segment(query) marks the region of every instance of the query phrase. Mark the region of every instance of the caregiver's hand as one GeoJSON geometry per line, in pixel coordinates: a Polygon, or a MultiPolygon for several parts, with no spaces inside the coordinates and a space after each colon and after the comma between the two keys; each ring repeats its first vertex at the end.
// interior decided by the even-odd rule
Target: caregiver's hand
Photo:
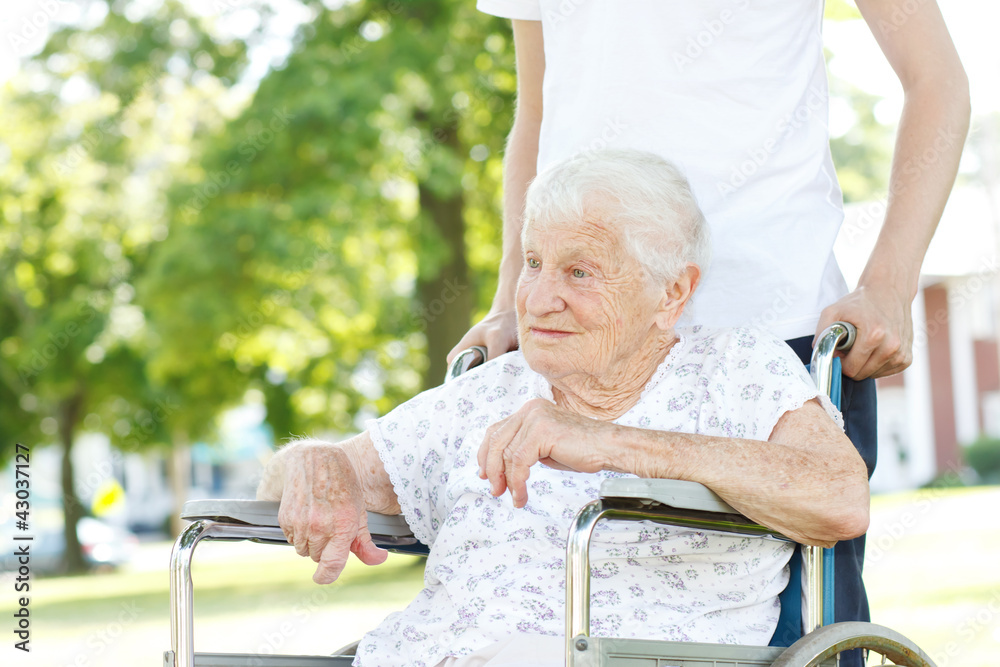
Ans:
{"type": "Polygon", "coordinates": [[[838,320],[853,323],[857,329],[857,339],[842,361],[843,374],[858,381],[871,377],[885,377],[901,372],[912,363],[913,355],[912,351],[914,334],[911,309],[912,297],[903,291],[882,283],[871,286],[861,286],[822,311],[814,339],[828,326],[838,320]]]}
{"type": "Polygon", "coordinates": [[[480,346],[487,349],[487,360],[493,359],[518,348],[517,334],[516,313],[514,309],[499,309],[493,308],[486,317],[470,329],[448,354],[447,359],[449,365],[460,352],[474,346],[480,346]]]}

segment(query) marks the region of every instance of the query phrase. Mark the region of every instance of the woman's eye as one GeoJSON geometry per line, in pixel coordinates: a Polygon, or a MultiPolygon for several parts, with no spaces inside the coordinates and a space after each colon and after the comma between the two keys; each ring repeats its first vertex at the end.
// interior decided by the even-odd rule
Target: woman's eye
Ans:
{"type": "Polygon", "coordinates": [[[526,263],[528,267],[533,269],[537,268],[541,265],[540,264],[538,260],[534,258],[528,258],[526,263]]]}
{"type": "Polygon", "coordinates": [[[579,269],[574,269],[573,272],[573,276],[576,278],[584,278],[588,276],[587,272],[583,270],[579,269]]]}

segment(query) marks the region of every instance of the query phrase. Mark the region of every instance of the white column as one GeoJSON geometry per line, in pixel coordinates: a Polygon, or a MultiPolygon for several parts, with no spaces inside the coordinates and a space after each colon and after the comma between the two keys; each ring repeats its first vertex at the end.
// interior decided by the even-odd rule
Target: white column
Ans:
{"type": "MultiPolygon", "coordinates": [[[[954,408],[956,424],[956,436],[960,446],[969,445],[979,434],[978,399],[974,349],[972,320],[977,299],[971,298],[949,299],[949,321],[948,321],[954,408]]],[[[967,280],[959,278],[948,283],[949,296],[953,289],[966,286],[955,284],[967,280]]]]}
{"type": "Polygon", "coordinates": [[[920,331],[916,334],[913,350],[913,363],[905,372],[906,401],[909,418],[910,467],[909,480],[913,487],[930,481],[937,472],[934,446],[933,421],[933,408],[931,391],[929,359],[926,332],[926,315],[922,288],[914,300],[912,312],[915,326],[920,331]]]}

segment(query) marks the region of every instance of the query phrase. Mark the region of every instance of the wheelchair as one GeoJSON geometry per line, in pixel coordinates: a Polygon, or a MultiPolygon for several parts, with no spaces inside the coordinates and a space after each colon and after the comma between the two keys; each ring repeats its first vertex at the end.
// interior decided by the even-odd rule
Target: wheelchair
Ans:
{"type": "MultiPolygon", "coordinates": [[[[910,667],[935,667],[930,658],[910,640],[890,629],[868,622],[833,622],[833,549],[802,545],[791,563],[790,584],[780,596],[782,610],[775,638],[786,638],[784,645],[746,646],[599,637],[591,636],[589,617],[590,595],[589,543],[598,521],[642,521],[788,541],[786,537],[741,515],[711,490],[701,484],[677,480],[623,478],[606,480],[601,486],[600,497],[581,508],[572,523],[566,549],[566,602],[565,665],[578,667],[835,667],[841,652],[858,648],[881,656],[882,663],[910,667]]],[[[231,500],[201,500],[186,503],[182,517],[193,522],[176,539],[170,561],[171,650],[164,652],[164,667],[233,667],[251,665],[266,667],[340,667],[351,665],[358,641],[330,656],[290,656],[246,654],[195,653],[193,642],[193,587],[190,569],[195,548],[203,540],[242,541],[288,545],[277,520],[278,502],[231,500]]],[[[839,360],[835,352],[850,348],[856,333],[853,325],[838,322],[824,330],[813,352],[809,373],[817,386],[839,404],[839,360]]],[[[428,548],[417,541],[401,516],[385,516],[369,513],[367,522],[374,541],[381,547],[397,553],[427,554],[428,548]]],[[[472,348],[459,355],[449,367],[446,382],[485,359],[485,349],[472,348]]]]}

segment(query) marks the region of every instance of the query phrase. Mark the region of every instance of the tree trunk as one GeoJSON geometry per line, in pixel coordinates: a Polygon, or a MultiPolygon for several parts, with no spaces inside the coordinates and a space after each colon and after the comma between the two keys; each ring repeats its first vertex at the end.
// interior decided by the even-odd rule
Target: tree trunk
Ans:
{"type": "Polygon", "coordinates": [[[464,235],[465,229],[463,213],[464,201],[461,187],[444,199],[421,183],[419,189],[420,206],[425,215],[424,224],[428,227],[422,236],[425,242],[420,258],[421,265],[417,285],[420,306],[418,318],[426,334],[429,363],[423,377],[423,389],[439,385],[445,375],[447,354],[469,329],[474,294],[469,284],[469,273],[465,254],[464,235]]]}
{"type": "Polygon", "coordinates": [[[180,517],[183,506],[186,501],[191,482],[190,449],[186,432],[179,431],[174,433],[167,463],[167,471],[169,484],[173,501],[173,510],[170,517],[171,540],[177,537],[186,524],[180,517]]]}
{"type": "Polygon", "coordinates": [[[77,526],[84,513],[82,505],[75,493],[75,481],[72,457],[72,449],[76,427],[83,402],[83,394],[78,392],[59,405],[58,411],[59,433],[62,450],[61,475],[61,483],[63,496],[62,501],[64,512],[64,533],[65,543],[64,564],[68,573],[78,573],[87,570],[77,532],[77,526]]]}

